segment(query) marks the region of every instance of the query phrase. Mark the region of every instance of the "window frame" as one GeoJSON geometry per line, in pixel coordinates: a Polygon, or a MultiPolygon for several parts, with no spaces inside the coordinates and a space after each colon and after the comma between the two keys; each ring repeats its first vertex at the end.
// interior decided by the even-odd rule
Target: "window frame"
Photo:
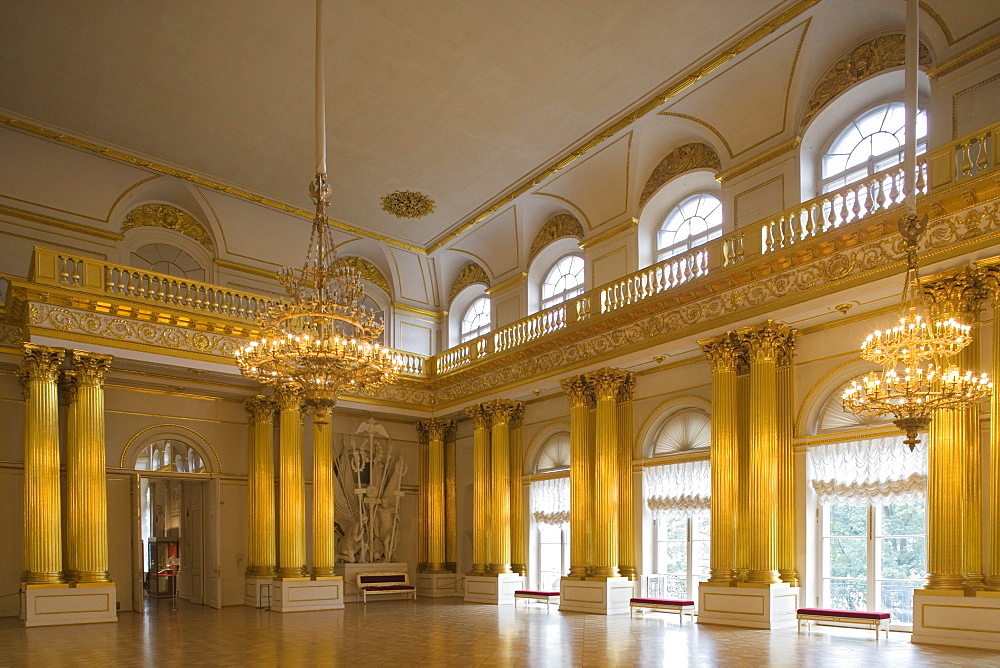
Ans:
{"type": "Polygon", "coordinates": [[[468,342],[492,332],[492,304],[488,295],[483,295],[473,299],[470,303],[463,311],[459,323],[459,344],[468,342]],[[470,313],[479,303],[485,303],[485,311],[483,312],[487,317],[487,323],[476,328],[466,331],[466,323],[470,313]]]}
{"type": "MultiPolygon", "coordinates": [[[[655,263],[662,262],[692,250],[722,236],[724,224],[721,198],[712,192],[704,191],[697,191],[686,194],[673,206],[669,210],[654,233],[654,246],[655,263]],[[707,214],[711,215],[718,212],[719,220],[717,225],[711,226],[702,231],[695,234],[690,234],[681,241],[677,241],[667,246],[660,246],[661,235],[666,231],[667,224],[675,214],[682,214],[681,208],[693,200],[703,198],[710,198],[718,204],[707,214]]],[[[693,218],[698,217],[708,223],[708,219],[699,215],[684,217],[678,224],[678,228],[693,218]]]]}
{"type": "Polygon", "coordinates": [[[691,600],[698,600],[698,585],[709,578],[711,572],[695,573],[696,545],[703,545],[706,553],[710,555],[711,537],[711,520],[708,511],[697,515],[686,514],[672,519],[682,519],[685,523],[685,539],[661,539],[659,534],[663,531],[660,522],[667,518],[654,516],[652,526],[652,545],[653,573],[646,578],[646,595],[670,598],[674,597],[665,595],[664,581],[669,578],[676,581],[679,577],[683,577],[686,597],[691,600]],[[683,544],[685,551],[685,574],[681,576],[677,573],[660,573],[661,544],[683,544]],[[705,519],[707,523],[704,538],[695,538],[695,521],[699,519],[705,519]],[[651,586],[653,580],[657,581],[657,585],[651,586]]]}
{"type": "MultiPolygon", "coordinates": [[[[580,295],[584,292],[586,266],[583,256],[577,253],[568,253],[557,258],[549,267],[542,278],[539,295],[540,310],[544,310],[558,305],[580,295]],[[549,283],[549,279],[563,261],[575,259],[580,261],[579,276],[579,282],[575,285],[555,293],[545,298],[545,289],[549,283]]],[[[568,274],[560,274],[559,279],[568,274]]]]}

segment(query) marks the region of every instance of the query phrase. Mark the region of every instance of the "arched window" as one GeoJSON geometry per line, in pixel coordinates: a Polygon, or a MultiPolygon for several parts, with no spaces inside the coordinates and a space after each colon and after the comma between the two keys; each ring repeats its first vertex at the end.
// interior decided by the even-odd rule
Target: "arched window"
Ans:
{"type": "Polygon", "coordinates": [[[180,249],[165,243],[152,243],[141,247],[131,253],[131,262],[133,266],[166,275],[200,281],[206,281],[205,269],[191,255],[180,249]]]}
{"type": "Polygon", "coordinates": [[[548,437],[542,445],[535,461],[534,473],[567,472],[558,477],[532,481],[530,489],[530,497],[532,525],[530,567],[532,585],[542,590],[558,591],[560,578],[569,572],[569,499],[570,489],[568,476],[570,441],[569,432],[561,431],[548,437]]]}
{"type": "Polygon", "coordinates": [[[710,445],[711,431],[710,418],[708,414],[699,408],[686,408],[676,412],[663,424],[658,433],[651,453],[653,457],[693,450],[707,449],[710,445]]]}
{"type": "Polygon", "coordinates": [[[568,255],[557,261],[547,274],[542,284],[542,295],[541,308],[546,309],[583,293],[584,271],[584,260],[578,255],[568,255]]]}
{"type": "Polygon", "coordinates": [[[472,302],[463,315],[461,323],[461,332],[460,341],[465,342],[476,338],[489,332],[491,327],[490,302],[489,297],[481,297],[472,302]]]}
{"type": "Polygon", "coordinates": [[[722,214],[721,201],[715,196],[703,193],[690,196],[681,201],[667,216],[657,234],[657,261],[661,261],[682,253],[721,236],[722,232],[722,214]]]}
{"type": "Polygon", "coordinates": [[[162,439],[151,443],[143,449],[136,461],[135,469],[160,472],[198,473],[207,473],[206,468],[201,454],[191,446],[175,439],[162,439]]]}
{"type": "MultiPolygon", "coordinates": [[[[826,193],[863,179],[870,175],[898,164],[902,161],[905,130],[905,107],[901,102],[880,105],[862,114],[848,124],[833,141],[820,162],[821,192],[826,193]]],[[[917,152],[922,154],[926,149],[927,117],[925,111],[919,111],[916,120],[917,152]]]]}

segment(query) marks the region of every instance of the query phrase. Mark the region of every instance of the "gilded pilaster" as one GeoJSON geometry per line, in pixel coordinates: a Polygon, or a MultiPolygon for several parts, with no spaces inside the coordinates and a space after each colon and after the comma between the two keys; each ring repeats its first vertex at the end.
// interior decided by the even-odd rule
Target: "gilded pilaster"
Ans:
{"type": "Polygon", "coordinates": [[[618,546],[619,552],[618,562],[620,575],[636,581],[639,576],[636,561],[634,526],[635,517],[632,463],[633,459],[633,398],[636,378],[629,372],[620,386],[616,398],[618,437],[618,491],[619,499],[618,510],[619,532],[618,546]]]}
{"type": "Polygon", "coordinates": [[[456,430],[453,429],[446,433],[445,448],[445,476],[446,540],[446,566],[449,572],[457,572],[457,544],[458,536],[457,532],[456,477],[456,430]]]}
{"type": "Polygon", "coordinates": [[[524,490],[522,482],[523,464],[523,407],[513,416],[510,425],[511,442],[510,447],[510,506],[511,556],[513,572],[523,576],[527,574],[527,563],[528,557],[525,537],[524,490]]]}
{"type": "Polygon", "coordinates": [[[75,350],[71,354],[71,361],[76,383],[75,435],[73,453],[67,452],[67,503],[74,508],[78,523],[76,540],[67,542],[68,551],[72,551],[73,571],[67,575],[74,581],[82,583],[111,583],[109,572],[107,517],[107,494],[105,452],[104,378],[112,360],[112,356],[75,350]]]}
{"type": "Polygon", "coordinates": [[[793,440],[794,434],[793,418],[794,414],[793,381],[794,334],[790,334],[786,343],[779,348],[777,364],[777,418],[778,422],[777,465],[778,470],[777,489],[777,562],[780,580],[795,588],[800,585],[796,561],[796,509],[795,496],[796,488],[793,440]]]}
{"type": "Polygon", "coordinates": [[[416,423],[422,442],[426,442],[427,455],[426,474],[426,513],[427,541],[426,548],[427,554],[424,572],[431,573],[444,573],[449,572],[446,565],[446,536],[445,527],[446,523],[445,490],[445,442],[448,432],[454,429],[454,421],[433,418],[416,423]]]}
{"type": "Polygon", "coordinates": [[[567,577],[578,579],[583,579],[587,576],[590,559],[589,548],[589,498],[590,476],[589,417],[590,407],[593,401],[593,393],[589,384],[581,375],[561,381],[562,389],[570,398],[570,559],[570,571],[567,577]]]}
{"type": "Polygon", "coordinates": [[[591,578],[600,579],[618,577],[620,573],[618,569],[619,521],[618,466],[619,462],[617,398],[620,389],[629,375],[619,370],[606,368],[584,375],[593,388],[596,405],[596,426],[594,457],[593,482],[594,495],[591,515],[592,550],[591,578]]]}
{"type": "Polygon", "coordinates": [[[77,557],[82,530],[82,508],[78,500],[69,498],[81,489],[79,477],[83,469],[79,462],[81,455],[77,440],[77,424],[78,390],[76,375],[74,370],[62,370],[59,385],[66,400],[66,441],[65,445],[67,502],[66,507],[66,533],[64,567],[66,581],[75,580],[77,569],[77,557]],[[78,490],[75,493],[69,490],[78,490]]]}
{"type": "Polygon", "coordinates": [[[473,421],[473,562],[472,575],[484,575],[487,571],[489,544],[490,521],[489,510],[491,489],[490,484],[490,449],[488,425],[488,415],[481,404],[466,408],[467,413],[473,421]]]}
{"type": "Polygon", "coordinates": [[[740,354],[740,345],[728,333],[698,342],[711,365],[712,379],[711,445],[710,570],[710,582],[728,586],[736,581],[738,569],[736,533],[739,492],[738,483],[737,360],[740,354]]]}
{"type": "Polygon", "coordinates": [[[500,574],[512,572],[511,566],[510,481],[510,422],[523,412],[523,405],[519,402],[499,399],[482,404],[491,421],[491,493],[492,507],[490,511],[491,537],[491,549],[488,559],[488,572],[500,574]]]}
{"type": "Polygon", "coordinates": [[[313,407],[313,493],[312,538],[313,557],[312,564],[312,577],[317,578],[334,576],[336,563],[335,538],[335,481],[333,447],[333,436],[331,424],[331,409],[324,404],[313,407]]]}
{"type": "Polygon", "coordinates": [[[276,573],[276,551],[274,481],[274,417],[277,406],[274,401],[262,396],[256,396],[243,403],[248,416],[248,564],[246,577],[273,577],[276,573]]]}
{"type": "Polygon", "coordinates": [[[24,555],[25,570],[23,581],[28,584],[64,583],[61,523],[57,378],[64,353],[63,349],[24,343],[25,358],[21,371],[23,375],[22,387],[25,391],[24,464],[24,512],[25,516],[24,555]]]}
{"type": "Polygon", "coordinates": [[[778,413],[777,360],[782,348],[787,345],[792,332],[789,328],[769,320],[764,325],[745,328],[738,332],[747,350],[750,367],[750,412],[748,441],[749,461],[747,488],[749,506],[746,531],[740,530],[740,536],[749,542],[747,582],[757,584],[775,584],[781,582],[778,572],[777,537],[778,473],[778,413]]]}
{"type": "Polygon", "coordinates": [[[428,543],[430,539],[428,526],[429,504],[428,498],[429,490],[429,445],[428,441],[429,435],[426,429],[422,429],[422,422],[416,424],[418,439],[418,516],[417,520],[418,552],[417,572],[423,572],[428,566],[428,543]]]}
{"type": "Polygon", "coordinates": [[[990,490],[989,495],[989,541],[990,565],[985,581],[986,588],[992,591],[1000,591],[1000,266],[995,265],[984,269],[984,280],[993,303],[993,319],[991,367],[991,375],[994,385],[990,398],[989,467],[990,490]]]}
{"type": "Polygon", "coordinates": [[[281,519],[279,533],[279,559],[278,578],[307,578],[305,535],[305,505],[302,436],[300,413],[302,406],[302,392],[297,386],[286,385],[278,389],[276,396],[280,412],[279,435],[279,511],[281,519]]]}

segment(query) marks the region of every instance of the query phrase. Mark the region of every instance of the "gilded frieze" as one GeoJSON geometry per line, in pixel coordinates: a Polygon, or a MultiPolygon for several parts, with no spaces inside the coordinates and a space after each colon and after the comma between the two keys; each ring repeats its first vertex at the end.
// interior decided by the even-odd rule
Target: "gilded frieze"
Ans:
{"type": "Polygon", "coordinates": [[[158,227],[177,231],[193,239],[204,246],[209,250],[213,250],[213,243],[206,229],[189,214],[172,206],[164,204],[151,203],[139,206],[129,212],[122,224],[121,229],[122,234],[131,229],[139,227],[158,227]]]}

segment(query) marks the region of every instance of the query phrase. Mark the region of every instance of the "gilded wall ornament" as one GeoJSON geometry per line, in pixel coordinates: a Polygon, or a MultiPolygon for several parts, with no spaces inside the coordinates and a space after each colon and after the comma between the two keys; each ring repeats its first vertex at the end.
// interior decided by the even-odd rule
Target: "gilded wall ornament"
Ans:
{"type": "MultiPolygon", "coordinates": [[[[807,110],[800,125],[805,126],[823,107],[839,94],[859,81],[890,68],[902,67],[904,63],[905,39],[904,34],[893,34],[875,38],[857,47],[849,54],[834,65],[824,76],[817,85],[809,99],[807,110]]],[[[930,65],[930,56],[926,47],[921,43],[919,51],[919,61],[922,68],[930,65]]]]}
{"type": "Polygon", "coordinates": [[[152,203],[142,205],[129,212],[122,224],[121,229],[122,233],[137,227],[159,227],[179,232],[193,239],[211,251],[213,247],[212,241],[206,229],[189,214],[169,205],[152,203]]]}
{"type": "Polygon", "coordinates": [[[664,184],[678,175],[685,172],[697,169],[710,169],[718,172],[721,168],[721,161],[716,151],[709,145],[702,143],[689,143],[676,148],[663,158],[653,171],[647,181],[640,196],[640,208],[664,184]]]}
{"type": "Polygon", "coordinates": [[[557,214],[549,219],[538,232],[532,244],[529,255],[529,262],[533,260],[542,249],[555,240],[565,237],[574,237],[578,240],[583,240],[584,231],[580,221],[570,214],[557,214]]]}
{"type": "Polygon", "coordinates": [[[490,283],[485,270],[479,265],[475,263],[470,263],[463,267],[460,271],[452,285],[449,296],[449,303],[454,300],[458,293],[470,285],[477,284],[482,284],[489,287],[490,283]]]}
{"type": "Polygon", "coordinates": [[[341,256],[336,263],[337,267],[343,266],[352,267],[360,277],[368,281],[383,290],[386,294],[392,296],[387,279],[377,267],[366,259],[356,256],[341,256]]]}
{"type": "Polygon", "coordinates": [[[383,210],[399,218],[422,218],[432,213],[435,209],[435,202],[427,196],[419,192],[413,191],[394,191],[381,198],[381,206],[383,210]]]}

